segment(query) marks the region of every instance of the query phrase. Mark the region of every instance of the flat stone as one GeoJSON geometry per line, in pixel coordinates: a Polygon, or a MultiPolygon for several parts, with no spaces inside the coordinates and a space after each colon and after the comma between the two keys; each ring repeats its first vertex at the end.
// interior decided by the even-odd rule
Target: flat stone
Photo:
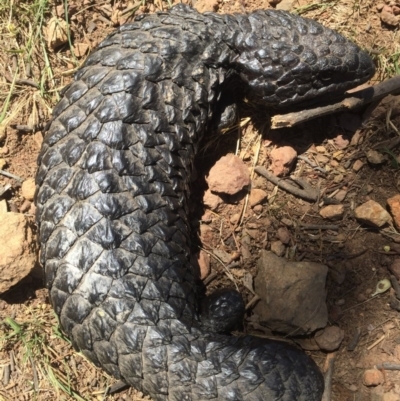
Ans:
{"type": "Polygon", "coordinates": [[[253,207],[262,203],[267,200],[268,196],[267,192],[262,189],[255,188],[251,190],[249,197],[249,203],[251,207],[253,207]]]}
{"type": "Polygon", "coordinates": [[[217,161],[213,167],[212,167],[206,180],[211,191],[219,194],[220,193],[230,195],[236,194],[246,187],[250,186],[250,174],[247,167],[240,158],[232,154],[228,154],[217,161]]]}
{"type": "Polygon", "coordinates": [[[24,278],[32,271],[36,263],[36,243],[28,220],[23,214],[17,213],[10,212],[1,214],[0,215],[0,293],[5,292],[24,278]]]}
{"type": "Polygon", "coordinates": [[[325,302],[326,296],[325,284],[328,268],[324,265],[312,262],[293,262],[277,256],[271,252],[263,250],[257,264],[258,271],[255,281],[255,291],[261,299],[253,310],[260,318],[260,323],[275,331],[286,333],[291,333],[295,331],[296,335],[308,334],[326,326],[328,317],[327,307],[325,302]]]}
{"type": "Polygon", "coordinates": [[[344,213],[344,205],[340,204],[338,205],[329,205],[321,209],[319,213],[324,219],[335,220],[341,219],[343,217],[344,213]]]}
{"type": "Polygon", "coordinates": [[[353,171],[357,172],[361,170],[361,169],[364,165],[364,163],[360,160],[356,160],[353,165],[352,167],[353,171]]]}
{"type": "Polygon", "coordinates": [[[362,223],[375,227],[379,228],[392,221],[392,219],[388,212],[378,203],[372,200],[370,200],[356,208],[354,213],[357,220],[362,223]]]}

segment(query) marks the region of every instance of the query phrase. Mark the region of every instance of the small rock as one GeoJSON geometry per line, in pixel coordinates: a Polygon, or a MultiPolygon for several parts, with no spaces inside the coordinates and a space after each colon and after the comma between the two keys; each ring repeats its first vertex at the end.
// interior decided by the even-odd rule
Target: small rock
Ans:
{"type": "Polygon", "coordinates": [[[74,53],[77,58],[81,58],[85,56],[85,55],[89,50],[89,45],[85,43],[75,43],[74,47],[73,48],[74,53]]]}
{"type": "Polygon", "coordinates": [[[368,161],[368,162],[372,164],[373,165],[379,165],[383,163],[384,161],[384,156],[380,153],[375,150],[371,149],[367,152],[366,156],[368,161]]]}
{"type": "Polygon", "coordinates": [[[316,146],[315,148],[318,153],[326,153],[326,148],[323,146],[316,146]]]}
{"type": "Polygon", "coordinates": [[[380,15],[381,20],[386,24],[392,27],[396,27],[399,25],[399,21],[398,17],[395,16],[390,8],[391,7],[384,7],[380,15]]]}
{"type": "Polygon", "coordinates": [[[397,16],[398,15],[400,14],[400,7],[396,6],[392,6],[392,10],[393,14],[397,16]]]}
{"type": "Polygon", "coordinates": [[[279,227],[277,231],[277,236],[282,243],[286,245],[288,245],[290,241],[290,235],[289,230],[285,227],[279,227]]]}
{"type": "Polygon", "coordinates": [[[378,203],[372,200],[370,200],[356,208],[354,212],[356,218],[359,222],[379,228],[383,226],[392,220],[388,212],[378,203]]]}
{"type": "Polygon", "coordinates": [[[31,272],[35,265],[36,261],[36,241],[34,240],[32,231],[28,220],[23,214],[10,212],[1,214],[0,215],[0,294],[6,291],[23,279],[31,272]]]}
{"type": "Polygon", "coordinates": [[[34,178],[29,178],[23,182],[21,189],[22,195],[26,200],[33,201],[35,193],[36,187],[34,178]]]}
{"type": "Polygon", "coordinates": [[[200,0],[195,2],[195,8],[201,13],[203,13],[207,11],[211,11],[214,12],[218,10],[218,0],[200,0]]]}
{"type": "Polygon", "coordinates": [[[356,160],[353,165],[352,167],[353,171],[357,172],[361,170],[361,169],[364,165],[364,163],[360,160],[356,160]]]}
{"type": "Polygon", "coordinates": [[[274,7],[282,1],[283,0],[268,0],[268,3],[273,7],[274,7]]]}
{"type": "Polygon", "coordinates": [[[212,167],[206,180],[211,190],[216,193],[222,193],[230,195],[236,194],[244,188],[249,186],[250,182],[250,175],[247,167],[240,158],[232,154],[223,157],[215,163],[216,164],[212,167]]]}
{"type": "Polygon", "coordinates": [[[209,275],[211,270],[210,263],[210,258],[209,254],[202,250],[201,250],[198,255],[198,262],[200,270],[200,276],[201,280],[204,280],[209,275]]]}
{"type": "Polygon", "coordinates": [[[321,349],[327,351],[333,351],[338,349],[344,337],[344,331],[339,328],[340,327],[334,326],[329,326],[324,329],[320,331],[314,336],[315,340],[320,348],[321,349]]]}
{"type": "Polygon", "coordinates": [[[235,225],[239,222],[241,215],[240,213],[237,213],[233,214],[230,218],[230,222],[235,225]]]}
{"type": "Polygon", "coordinates": [[[267,192],[262,189],[255,188],[251,190],[249,197],[249,202],[251,207],[253,207],[262,203],[266,200],[267,200],[268,196],[267,192]]]}
{"type": "Polygon", "coordinates": [[[298,335],[307,334],[325,326],[328,318],[327,308],[325,303],[326,295],[325,285],[328,268],[321,264],[310,262],[293,262],[277,256],[273,253],[263,250],[257,264],[257,275],[255,279],[255,292],[262,298],[255,307],[254,312],[260,316],[260,323],[275,331],[289,333],[295,330],[298,335]]]}
{"type": "Polygon", "coordinates": [[[321,209],[319,213],[323,218],[333,220],[341,219],[343,217],[344,213],[344,205],[340,204],[338,205],[329,205],[321,209]]]}
{"type": "Polygon", "coordinates": [[[257,214],[258,214],[262,213],[263,209],[263,206],[261,205],[257,205],[253,207],[253,211],[257,214]]]}
{"type": "MultiPolygon", "coordinates": [[[[349,144],[349,140],[344,138],[343,135],[338,135],[335,139],[334,137],[334,142],[335,146],[339,149],[345,149],[349,144]]],[[[343,115],[342,116],[343,118],[343,115]]]]}
{"type": "Polygon", "coordinates": [[[212,245],[213,239],[213,231],[211,227],[205,224],[201,224],[200,227],[200,232],[199,237],[202,244],[205,244],[209,246],[212,245]]]}
{"type": "Polygon", "coordinates": [[[292,227],[293,225],[293,221],[290,219],[286,218],[282,218],[281,221],[281,223],[289,227],[292,227]]]}
{"type": "Polygon", "coordinates": [[[336,174],[333,179],[334,182],[338,184],[339,183],[343,181],[344,177],[344,175],[340,173],[338,174],[336,174]]]}
{"type": "Polygon", "coordinates": [[[320,164],[324,165],[328,163],[330,159],[326,156],[322,154],[316,154],[315,156],[315,160],[320,164]]]}
{"type": "Polygon", "coordinates": [[[376,6],[376,10],[378,11],[382,11],[383,7],[384,9],[385,4],[383,3],[378,3],[376,6]]]}
{"type": "Polygon", "coordinates": [[[400,229],[400,194],[399,194],[387,199],[387,203],[389,207],[390,212],[393,218],[395,226],[399,229],[400,229]]]}
{"type": "Polygon", "coordinates": [[[297,153],[292,147],[286,146],[281,147],[273,149],[270,154],[271,160],[271,164],[270,169],[271,167],[272,173],[276,176],[282,176],[288,174],[295,161],[297,157],[297,153]]]}
{"type": "Polygon", "coordinates": [[[347,191],[345,190],[339,190],[337,194],[333,198],[340,202],[341,202],[345,199],[347,195],[347,191]]]}
{"type": "Polygon", "coordinates": [[[210,189],[209,189],[204,193],[203,200],[204,205],[208,207],[212,210],[217,210],[219,206],[223,203],[223,200],[216,194],[212,193],[210,189]]]}
{"type": "Polygon", "coordinates": [[[377,369],[368,369],[364,371],[363,377],[363,381],[364,385],[369,386],[367,387],[376,386],[383,383],[384,381],[384,377],[381,371],[377,369]]]}
{"type": "Polygon", "coordinates": [[[271,244],[271,251],[278,256],[282,256],[285,254],[286,250],[286,248],[284,244],[279,240],[275,241],[274,240],[271,244]]]}
{"type": "Polygon", "coordinates": [[[5,169],[3,168],[7,165],[7,161],[5,159],[1,158],[0,159],[0,169],[5,169]]]}

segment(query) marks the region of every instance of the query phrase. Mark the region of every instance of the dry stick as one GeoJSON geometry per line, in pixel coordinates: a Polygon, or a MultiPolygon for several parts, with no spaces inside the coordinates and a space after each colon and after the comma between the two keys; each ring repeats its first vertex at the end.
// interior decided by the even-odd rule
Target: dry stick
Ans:
{"type": "Polygon", "coordinates": [[[382,370],[380,369],[389,370],[400,370],[400,364],[397,364],[389,362],[384,362],[384,363],[377,365],[376,366],[377,369],[382,370]]]}
{"type": "Polygon", "coordinates": [[[400,74],[392,78],[384,81],[376,85],[351,93],[347,93],[347,98],[337,103],[311,109],[304,110],[283,115],[276,115],[272,117],[271,125],[271,129],[276,129],[286,127],[291,127],[316,118],[342,111],[352,110],[382,98],[390,94],[396,94],[400,93],[400,74]]]}
{"type": "Polygon", "coordinates": [[[333,374],[334,364],[336,357],[336,353],[331,353],[327,355],[324,368],[325,372],[324,382],[325,386],[323,396],[321,401],[331,401],[332,387],[332,380],[333,374]]]}
{"type": "Polygon", "coordinates": [[[294,179],[290,179],[302,188],[295,187],[295,186],[291,184],[289,180],[283,180],[280,178],[275,176],[271,173],[267,171],[267,169],[261,166],[257,166],[254,171],[263,176],[280,188],[298,197],[308,201],[315,202],[318,198],[318,191],[305,181],[298,178],[294,179]]]}

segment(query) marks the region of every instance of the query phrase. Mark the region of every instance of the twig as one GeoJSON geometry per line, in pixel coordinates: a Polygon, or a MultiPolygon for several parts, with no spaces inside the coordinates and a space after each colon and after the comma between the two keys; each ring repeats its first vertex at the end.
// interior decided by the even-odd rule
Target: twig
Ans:
{"type": "Polygon", "coordinates": [[[9,178],[12,178],[20,182],[23,182],[23,179],[17,176],[3,170],[0,170],[0,174],[5,176],[9,178]]]}
{"type": "Polygon", "coordinates": [[[304,122],[323,116],[346,110],[352,110],[382,98],[390,94],[396,94],[400,92],[400,75],[393,77],[378,84],[359,91],[347,94],[348,97],[337,103],[311,109],[308,109],[290,113],[283,115],[276,115],[272,118],[271,129],[275,129],[285,127],[291,127],[304,122]]]}
{"type": "Polygon", "coordinates": [[[386,335],[384,333],[382,336],[368,347],[367,348],[368,351],[375,347],[377,345],[385,339],[386,335]]]}
{"type": "Polygon", "coordinates": [[[331,401],[332,387],[332,381],[334,366],[335,361],[336,357],[336,353],[331,353],[327,355],[324,367],[325,374],[324,381],[325,387],[323,395],[321,401],[331,401]]]}
{"type": "Polygon", "coordinates": [[[252,299],[246,304],[245,309],[246,311],[250,309],[253,305],[261,299],[258,295],[254,295],[252,299]]]}
{"type": "Polygon", "coordinates": [[[310,165],[313,169],[318,171],[322,173],[323,174],[327,174],[327,171],[324,169],[320,167],[316,164],[314,163],[305,156],[301,155],[298,155],[297,157],[298,159],[303,161],[310,165]]]}
{"type": "Polygon", "coordinates": [[[384,362],[384,363],[377,365],[376,366],[377,369],[382,370],[380,369],[389,370],[400,370],[400,364],[397,364],[389,362],[384,362]]]}
{"type": "Polygon", "coordinates": [[[256,172],[264,177],[280,188],[300,198],[308,201],[315,202],[318,198],[318,191],[305,181],[299,178],[291,178],[290,180],[297,184],[300,188],[291,184],[289,180],[283,180],[269,172],[262,166],[257,166],[255,169],[256,172]]]}

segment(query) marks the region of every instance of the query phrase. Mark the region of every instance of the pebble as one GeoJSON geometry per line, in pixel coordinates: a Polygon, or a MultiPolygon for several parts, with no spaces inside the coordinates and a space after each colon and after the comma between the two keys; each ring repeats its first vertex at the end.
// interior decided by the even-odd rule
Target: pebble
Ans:
{"type": "Polygon", "coordinates": [[[262,203],[267,200],[268,196],[267,192],[262,189],[255,188],[251,190],[249,197],[249,202],[251,207],[253,207],[262,203]]]}
{"type": "Polygon", "coordinates": [[[371,149],[367,152],[366,156],[369,163],[373,165],[378,165],[382,164],[385,160],[383,155],[375,150],[371,149]]]}
{"type": "Polygon", "coordinates": [[[361,170],[361,169],[364,165],[364,163],[360,160],[356,160],[353,165],[352,167],[353,171],[357,172],[361,170]]]}
{"type": "Polygon", "coordinates": [[[34,178],[29,178],[23,182],[21,189],[22,195],[25,199],[29,201],[33,201],[36,189],[35,181],[34,178]]]}
{"type": "Polygon", "coordinates": [[[230,222],[235,225],[238,223],[241,216],[241,214],[240,213],[237,213],[233,214],[230,218],[230,222]]]}
{"type": "Polygon", "coordinates": [[[372,200],[370,200],[357,207],[354,212],[356,218],[359,222],[379,228],[382,227],[389,222],[391,222],[392,219],[388,212],[378,203],[372,200]]]}
{"type": "Polygon", "coordinates": [[[289,230],[285,227],[279,227],[277,231],[277,236],[282,243],[286,245],[288,245],[290,241],[290,235],[289,230]]]}
{"type": "Polygon", "coordinates": [[[323,146],[316,146],[315,148],[318,153],[326,153],[326,148],[323,146]]]}
{"type": "Polygon", "coordinates": [[[384,382],[384,377],[381,371],[377,369],[368,369],[364,371],[363,377],[363,381],[364,385],[369,386],[367,387],[376,386],[380,384],[384,382]]]}
{"type": "Polygon", "coordinates": [[[344,337],[344,331],[339,328],[340,327],[334,326],[329,326],[324,329],[320,331],[315,334],[314,338],[320,348],[321,349],[327,351],[333,351],[338,349],[344,337]]]}
{"type": "Polygon", "coordinates": [[[222,193],[230,195],[236,194],[246,187],[250,186],[250,174],[247,167],[240,158],[232,154],[228,154],[217,161],[213,167],[212,167],[206,180],[209,186],[210,190],[216,193],[222,193]]]}
{"type": "Polygon", "coordinates": [[[399,25],[399,21],[398,17],[395,16],[391,8],[387,6],[385,6],[382,10],[380,16],[381,20],[386,24],[393,27],[397,27],[399,25]]]}
{"type": "Polygon", "coordinates": [[[345,199],[347,195],[347,191],[345,190],[339,190],[337,194],[333,198],[340,202],[341,202],[345,199]]]}
{"type": "Polygon", "coordinates": [[[216,194],[212,193],[209,189],[204,193],[203,200],[204,205],[208,207],[212,210],[217,210],[219,206],[223,203],[222,199],[216,194]]]}
{"type": "Polygon", "coordinates": [[[340,204],[338,205],[329,205],[321,209],[319,213],[324,219],[335,220],[340,219],[343,217],[344,213],[344,205],[340,204]]]}
{"type": "Polygon", "coordinates": [[[263,206],[261,205],[257,205],[253,207],[253,211],[257,214],[261,214],[263,210],[263,206]]]}
{"type": "Polygon", "coordinates": [[[297,152],[292,147],[286,146],[273,149],[270,154],[271,160],[271,165],[270,167],[274,175],[280,177],[288,174],[294,163],[297,157],[297,152]]]}
{"type": "Polygon", "coordinates": [[[279,240],[275,241],[274,240],[271,244],[271,251],[278,256],[282,256],[285,254],[286,248],[284,244],[279,240]]]}

